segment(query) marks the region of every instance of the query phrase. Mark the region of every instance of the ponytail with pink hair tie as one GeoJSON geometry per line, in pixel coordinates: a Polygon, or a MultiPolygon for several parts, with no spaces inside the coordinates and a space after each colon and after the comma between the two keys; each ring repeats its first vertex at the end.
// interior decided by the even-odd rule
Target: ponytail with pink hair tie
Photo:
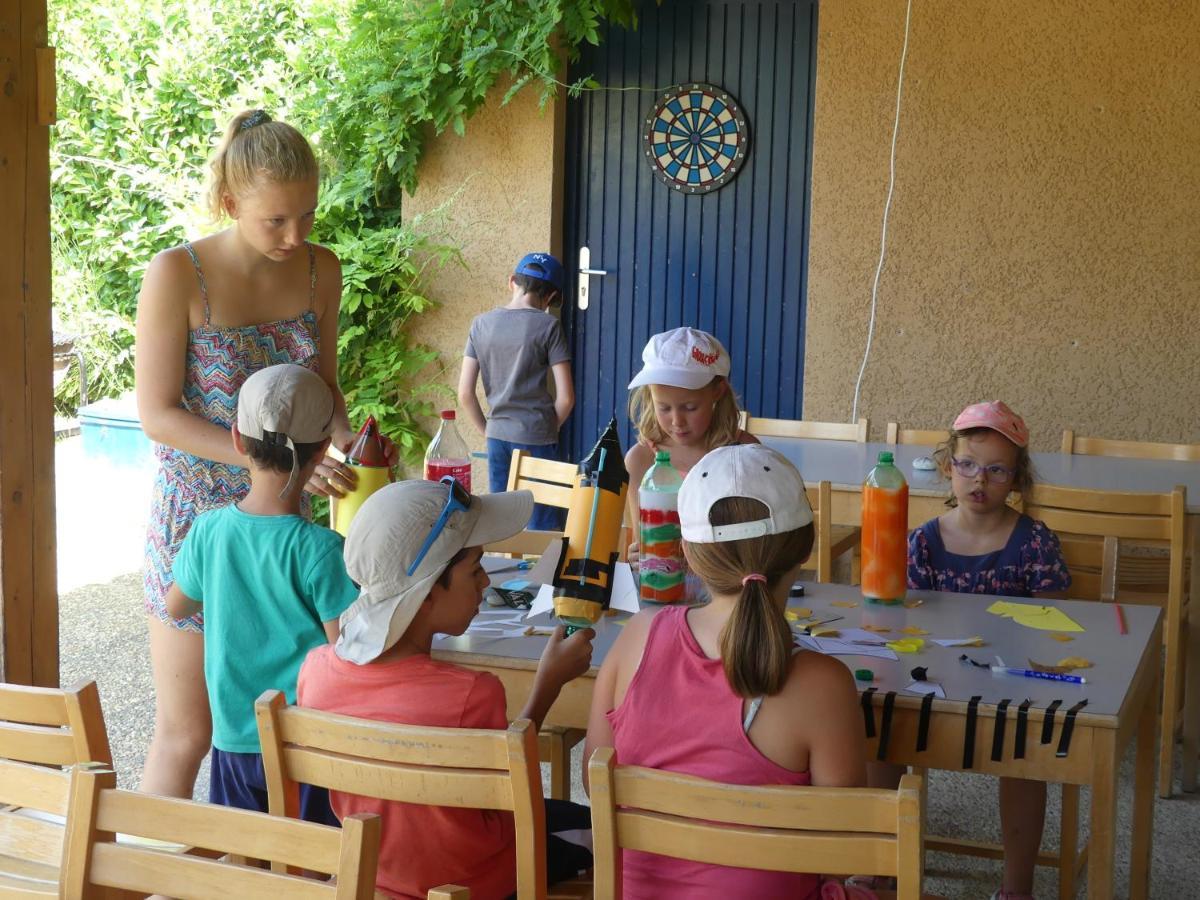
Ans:
{"type": "Polygon", "coordinates": [[[742,586],[745,587],[750,582],[760,582],[765,584],[768,581],[765,575],[757,573],[752,573],[745,576],[742,580],[742,586]]]}

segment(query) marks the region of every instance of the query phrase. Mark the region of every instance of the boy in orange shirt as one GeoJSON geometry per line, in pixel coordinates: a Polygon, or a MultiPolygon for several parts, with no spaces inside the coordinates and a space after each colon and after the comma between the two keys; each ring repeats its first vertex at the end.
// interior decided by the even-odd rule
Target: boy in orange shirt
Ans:
{"type": "MultiPolygon", "coordinates": [[[[490,579],[481,564],[482,545],[517,534],[529,519],[534,503],[528,490],[473,497],[449,477],[441,482],[409,481],[389,485],[371,496],[356,515],[344,545],[347,572],[361,588],[358,600],[341,615],[338,643],[312,650],[299,672],[297,699],[300,705],[358,717],[412,725],[503,729],[507,727],[505,691],[497,676],[434,660],[429,652],[435,633],[462,635],[475,615],[490,579]]],[[[393,897],[423,898],[431,887],[452,883],[470,888],[472,898],[506,898],[516,891],[515,837],[512,816],[506,812],[418,805],[331,792],[331,803],[339,818],[359,811],[381,814],[383,829],[377,888],[393,897]]],[[[560,625],[542,655],[531,693],[521,715],[539,727],[563,684],[590,668],[592,631],[586,628],[568,638],[560,625]]],[[[587,850],[549,835],[547,851],[548,884],[571,877],[592,862],[587,850]]],[[[587,808],[547,801],[547,831],[589,827],[587,808]]]]}

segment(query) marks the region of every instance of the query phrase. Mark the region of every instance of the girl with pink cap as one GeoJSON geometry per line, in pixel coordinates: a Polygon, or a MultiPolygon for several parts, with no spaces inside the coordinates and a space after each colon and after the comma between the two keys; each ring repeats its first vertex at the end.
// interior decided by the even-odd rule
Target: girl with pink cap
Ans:
{"type": "MultiPolygon", "coordinates": [[[[1064,592],[1072,581],[1056,535],[1042,523],[1020,513],[1006,502],[1013,493],[1027,494],[1034,481],[1028,448],[1029,434],[1024,421],[1003,402],[995,401],[969,405],[955,419],[948,440],[935,451],[935,459],[942,474],[951,480],[950,510],[910,532],[908,556],[908,588],[1025,597],[1064,592]]],[[[1031,896],[1034,868],[1042,834],[1046,797],[1045,782],[1000,778],[1000,813],[1005,854],[1003,888],[993,895],[993,900],[1022,900],[1031,896]]]]}

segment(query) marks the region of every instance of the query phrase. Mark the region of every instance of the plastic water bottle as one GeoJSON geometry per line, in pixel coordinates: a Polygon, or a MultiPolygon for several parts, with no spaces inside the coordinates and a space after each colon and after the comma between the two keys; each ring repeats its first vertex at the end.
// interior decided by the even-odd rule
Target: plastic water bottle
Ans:
{"type": "Polygon", "coordinates": [[[671,465],[669,451],[657,450],[654,463],[644,476],[639,489],[640,521],[639,526],[640,557],[639,578],[641,600],[662,603],[676,602],[685,599],[685,583],[686,567],[680,544],[681,538],[678,509],[678,492],[683,482],[682,475],[671,465]]]}
{"type": "Polygon", "coordinates": [[[454,410],[444,410],[440,412],[441,424],[425,455],[425,480],[436,481],[449,474],[467,491],[471,492],[471,457],[466,444],[457,431],[455,420],[456,415],[454,410]]]}
{"type": "Polygon", "coordinates": [[[891,452],[879,452],[877,465],[871,470],[864,483],[862,493],[861,588],[864,598],[869,602],[899,604],[906,595],[907,572],[908,486],[902,474],[896,466],[891,452]]]}

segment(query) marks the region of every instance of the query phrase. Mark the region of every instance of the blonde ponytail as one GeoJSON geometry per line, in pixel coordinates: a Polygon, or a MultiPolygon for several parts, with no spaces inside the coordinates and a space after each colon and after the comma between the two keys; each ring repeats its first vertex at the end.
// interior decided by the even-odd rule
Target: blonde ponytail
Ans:
{"type": "Polygon", "coordinates": [[[224,214],[224,199],[225,195],[244,196],[266,183],[290,183],[318,179],[319,167],[311,147],[305,137],[290,124],[274,121],[262,110],[246,110],[235,116],[229,124],[210,161],[208,206],[215,221],[224,214]]]}
{"type": "MultiPolygon", "coordinates": [[[[792,647],[792,634],[783,611],[773,595],[781,580],[808,558],[813,543],[813,526],[809,524],[791,532],[717,543],[686,543],[687,556],[692,570],[714,594],[740,597],[720,636],[721,657],[728,681],[738,696],[750,698],[778,693],[786,682],[792,647]]],[[[709,513],[712,525],[726,525],[760,520],[768,514],[765,506],[756,500],[729,496],[716,502],[709,513]]]]}

